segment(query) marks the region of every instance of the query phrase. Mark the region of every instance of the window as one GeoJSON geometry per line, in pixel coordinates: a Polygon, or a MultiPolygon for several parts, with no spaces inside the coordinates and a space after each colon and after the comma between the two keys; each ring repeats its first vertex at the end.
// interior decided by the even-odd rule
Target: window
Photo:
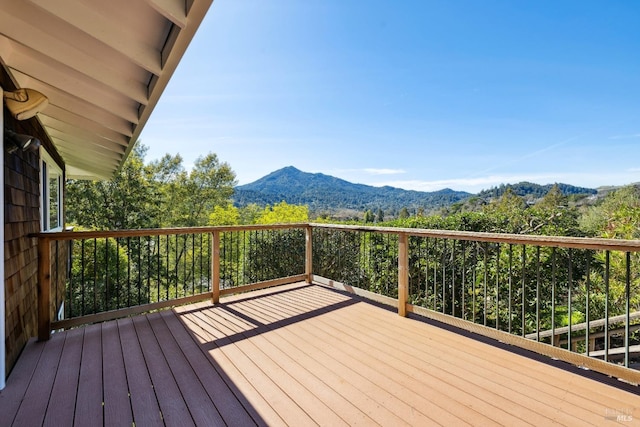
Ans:
{"type": "Polygon", "coordinates": [[[41,216],[42,230],[45,231],[53,230],[62,228],[63,224],[62,218],[63,206],[62,202],[63,176],[62,171],[45,151],[41,149],[41,216]]]}

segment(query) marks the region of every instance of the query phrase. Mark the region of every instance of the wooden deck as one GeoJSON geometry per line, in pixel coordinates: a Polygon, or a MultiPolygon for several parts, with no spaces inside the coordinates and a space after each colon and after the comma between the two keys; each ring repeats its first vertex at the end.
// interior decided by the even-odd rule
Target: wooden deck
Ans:
{"type": "Polygon", "coordinates": [[[223,300],[219,305],[202,304],[80,328],[56,334],[46,343],[30,342],[8,380],[7,388],[0,393],[0,426],[124,426],[169,425],[174,426],[319,425],[451,426],[468,425],[612,425],[617,421],[624,425],[640,424],[640,398],[628,384],[617,387],[434,325],[406,318],[372,304],[320,286],[296,284],[245,294],[223,300]]]}

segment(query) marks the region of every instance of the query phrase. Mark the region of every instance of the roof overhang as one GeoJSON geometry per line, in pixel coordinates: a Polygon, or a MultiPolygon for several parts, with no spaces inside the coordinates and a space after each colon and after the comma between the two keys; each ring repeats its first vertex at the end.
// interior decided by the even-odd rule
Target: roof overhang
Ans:
{"type": "Polygon", "coordinates": [[[109,179],[119,169],[131,150],[212,2],[207,0],[21,0],[1,2],[0,7],[0,57],[16,86],[36,89],[49,98],[49,106],[37,116],[65,163],[68,178],[109,179]]]}

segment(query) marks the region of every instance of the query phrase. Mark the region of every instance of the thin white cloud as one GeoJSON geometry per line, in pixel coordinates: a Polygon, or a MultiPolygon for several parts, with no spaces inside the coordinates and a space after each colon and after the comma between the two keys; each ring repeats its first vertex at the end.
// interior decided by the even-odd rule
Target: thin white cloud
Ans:
{"type": "Polygon", "coordinates": [[[407,172],[401,169],[396,169],[374,168],[366,168],[362,170],[368,174],[375,175],[391,175],[404,174],[407,172]]]}
{"type": "Polygon", "coordinates": [[[513,184],[525,181],[543,185],[557,183],[563,183],[591,188],[595,188],[604,185],[624,185],[639,181],[638,169],[619,173],[603,174],[557,173],[510,175],[489,175],[480,177],[456,178],[430,181],[416,180],[400,180],[370,183],[368,185],[379,186],[390,186],[410,190],[431,192],[448,188],[458,191],[465,191],[474,193],[503,184],[513,184]]]}
{"type": "Polygon", "coordinates": [[[618,135],[610,136],[608,139],[614,140],[619,139],[623,139],[640,138],[640,133],[635,133],[637,134],[622,135],[618,135]]]}

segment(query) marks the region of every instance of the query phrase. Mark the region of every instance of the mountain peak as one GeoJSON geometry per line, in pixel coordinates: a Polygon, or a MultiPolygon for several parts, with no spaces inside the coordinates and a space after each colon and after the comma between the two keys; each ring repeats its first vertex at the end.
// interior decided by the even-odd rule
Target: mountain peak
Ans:
{"type": "Polygon", "coordinates": [[[255,203],[259,205],[274,204],[284,201],[290,204],[307,204],[312,212],[346,210],[364,211],[368,209],[375,210],[396,211],[403,208],[429,210],[454,203],[468,197],[470,193],[453,191],[439,192],[430,192],[410,191],[387,186],[383,187],[376,187],[360,184],[355,184],[339,178],[319,173],[312,173],[304,172],[292,166],[288,166],[273,172],[251,183],[236,187],[234,201],[237,206],[244,206],[248,204],[255,203]]]}

